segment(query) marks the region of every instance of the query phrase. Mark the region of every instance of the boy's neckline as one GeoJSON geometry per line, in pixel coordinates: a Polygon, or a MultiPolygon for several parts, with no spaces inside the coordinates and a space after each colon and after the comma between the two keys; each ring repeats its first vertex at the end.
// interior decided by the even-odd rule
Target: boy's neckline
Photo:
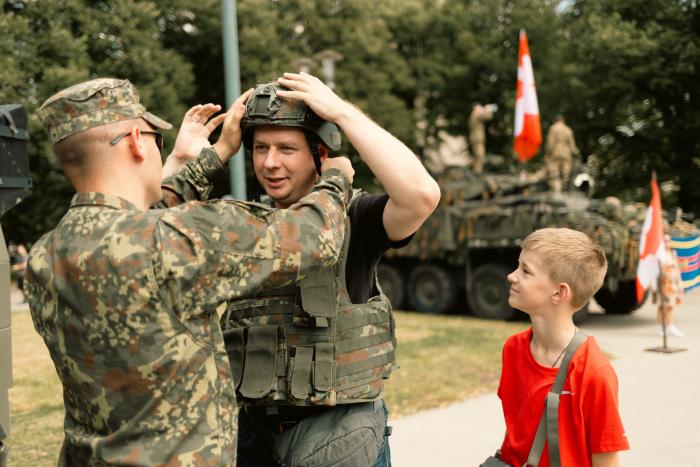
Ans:
{"type": "Polygon", "coordinates": [[[533,346],[538,346],[534,341],[534,335],[535,337],[534,327],[530,327],[528,339],[528,350],[531,360],[541,368],[549,370],[558,370],[559,366],[556,364],[561,362],[565,352],[573,340],[579,329],[574,325],[573,332],[568,340],[558,353],[557,359],[550,358],[549,361],[541,361],[535,356],[535,352],[533,350],[533,346]]]}

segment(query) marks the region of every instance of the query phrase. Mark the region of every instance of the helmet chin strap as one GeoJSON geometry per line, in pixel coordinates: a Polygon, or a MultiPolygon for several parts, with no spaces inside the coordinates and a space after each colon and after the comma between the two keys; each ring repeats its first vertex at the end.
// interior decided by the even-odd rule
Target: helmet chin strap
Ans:
{"type": "Polygon", "coordinates": [[[321,175],[321,158],[324,156],[328,156],[328,148],[321,143],[310,143],[310,148],[313,158],[316,169],[319,176],[321,175]]]}

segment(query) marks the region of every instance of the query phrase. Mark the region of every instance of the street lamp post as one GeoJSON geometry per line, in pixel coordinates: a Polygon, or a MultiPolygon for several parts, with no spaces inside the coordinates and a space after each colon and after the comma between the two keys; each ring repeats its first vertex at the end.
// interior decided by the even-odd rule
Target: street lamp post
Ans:
{"type": "MultiPolygon", "coordinates": [[[[239,56],[237,29],[236,0],[222,0],[222,32],[224,63],[224,73],[227,109],[240,94],[240,79],[239,56]]],[[[246,189],[245,164],[242,146],[237,153],[229,159],[229,175],[232,195],[237,199],[246,200],[246,189]]]]}
{"type": "Polygon", "coordinates": [[[307,57],[302,57],[297,59],[292,62],[292,67],[300,72],[306,73],[310,73],[310,70],[317,64],[314,60],[307,57]]]}
{"type": "Polygon", "coordinates": [[[315,58],[321,62],[324,81],[329,88],[334,89],[335,85],[334,80],[334,72],[335,62],[339,61],[343,58],[342,54],[330,49],[327,49],[315,54],[315,58]]]}

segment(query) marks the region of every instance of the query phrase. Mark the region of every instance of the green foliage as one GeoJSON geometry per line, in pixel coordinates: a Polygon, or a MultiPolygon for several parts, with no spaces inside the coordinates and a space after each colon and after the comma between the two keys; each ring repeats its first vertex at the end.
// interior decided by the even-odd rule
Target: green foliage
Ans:
{"type": "Polygon", "coordinates": [[[575,2],[565,14],[565,27],[576,39],[566,57],[566,61],[579,63],[581,86],[577,86],[572,109],[578,109],[572,116],[577,135],[587,153],[596,153],[602,170],[601,184],[605,194],[621,194],[624,198],[645,200],[649,197],[647,188],[652,170],[656,170],[660,180],[670,182],[678,187],[678,193],[668,193],[663,201],[666,206],[680,205],[686,211],[700,212],[700,197],[697,187],[700,182],[700,166],[696,158],[700,150],[700,88],[697,77],[700,60],[700,13],[697,2],[678,0],[595,0],[575,2]],[[594,77],[594,83],[586,83],[581,77],[594,77]]]}
{"type": "MultiPolygon", "coordinates": [[[[109,1],[65,0],[54,2],[13,1],[5,3],[0,18],[0,33],[3,39],[0,49],[0,102],[22,103],[30,116],[29,162],[34,185],[34,193],[2,218],[8,239],[33,242],[44,232],[52,228],[67,209],[73,190],[60,172],[34,111],[46,98],[63,88],[84,80],[100,76],[127,77],[136,85],[146,106],[155,113],[174,123],[179,122],[186,109],[184,100],[194,91],[192,67],[177,51],[163,47],[163,18],[170,13],[160,8],[157,3],[131,0],[109,1]]],[[[169,142],[174,141],[174,134],[169,136],[169,142]]]]}
{"type": "MultiPolygon", "coordinates": [[[[512,131],[519,29],[528,33],[544,133],[557,113],[565,114],[584,156],[594,155],[600,169],[598,184],[602,195],[613,194],[629,200],[647,200],[650,170],[655,169],[661,181],[671,181],[678,191],[664,195],[665,206],[681,205],[685,210],[700,212],[700,163],[700,113],[697,67],[700,62],[700,16],[696,0],[591,0],[560,3],[552,0],[385,0],[237,0],[241,87],[245,89],[298,68],[297,60],[304,57],[317,59],[310,72],[323,76],[317,53],[330,48],[343,56],[336,64],[336,92],[353,102],[421,155],[427,140],[442,129],[454,135],[466,135],[469,110],[474,102],[496,102],[500,108],[489,128],[488,149],[512,159],[512,131]]],[[[222,58],[221,1],[67,0],[51,2],[8,0],[0,11],[0,102],[22,102],[30,112],[56,90],[94,76],[127,77],[137,85],[147,106],[177,125],[186,107],[203,102],[226,104],[222,58]]],[[[8,239],[31,240],[54,225],[66,208],[72,191],[58,170],[37,120],[31,117],[30,163],[35,184],[34,194],[2,220],[8,239]]],[[[356,183],[371,189],[375,179],[346,142],[344,149],[356,161],[356,183]]],[[[542,163],[538,155],[527,166],[534,169],[542,163]]],[[[248,186],[252,186],[252,170],[248,161],[248,186]]],[[[176,134],[167,135],[166,152],[176,134]]]]}

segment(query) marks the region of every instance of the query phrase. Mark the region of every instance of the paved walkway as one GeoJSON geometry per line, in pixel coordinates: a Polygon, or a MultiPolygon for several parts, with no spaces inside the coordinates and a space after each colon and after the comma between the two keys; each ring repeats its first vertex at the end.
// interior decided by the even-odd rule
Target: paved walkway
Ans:
{"type": "MultiPolygon", "coordinates": [[[[682,352],[667,354],[644,351],[662,344],[655,319],[655,307],[649,301],[632,315],[624,316],[605,315],[595,313],[580,327],[587,333],[596,337],[603,350],[614,356],[612,362],[619,378],[621,414],[632,450],[621,453],[621,466],[670,466],[679,467],[700,465],[700,309],[700,288],[686,295],[676,314],[675,325],[686,333],[686,337],[669,339],[669,347],[687,348],[682,352]]],[[[494,392],[446,407],[427,411],[390,421],[394,428],[391,438],[392,462],[395,467],[425,467],[476,466],[499,447],[504,431],[500,402],[494,392]]]]}

